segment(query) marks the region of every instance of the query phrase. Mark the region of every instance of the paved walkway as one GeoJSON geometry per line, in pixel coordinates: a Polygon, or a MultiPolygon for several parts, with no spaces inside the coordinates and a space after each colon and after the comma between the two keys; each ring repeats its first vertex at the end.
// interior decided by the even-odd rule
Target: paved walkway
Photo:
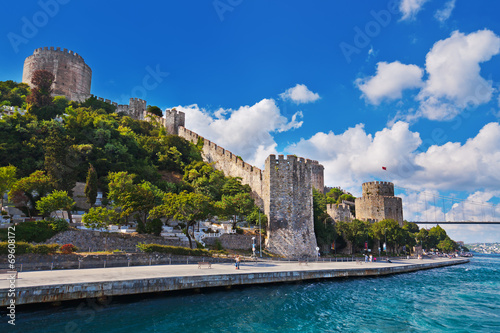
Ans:
{"type": "MultiPolygon", "coordinates": [[[[65,270],[20,272],[16,284],[16,288],[86,283],[121,281],[159,278],[207,276],[216,275],[231,275],[255,273],[300,272],[310,272],[341,270],[376,270],[388,267],[402,267],[410,265],[422,265],[423,270],[427,264],[431,264],[459,261],[464,259],[427,259],[393,260],[392,264],[384,261],[367,263],[363,262],[310,262],[306,265],[295,262],[264,261],[254,262],[241,262],[240,270],[236,270],[234,264],[226,263],[213,263],[210,269],[205,266],[198,270],[198,264],[180,265],[164,265],[142,266],[65,270]]],[[[0,275],[0,291],[9,287],[8,275],[0,275]]]]}

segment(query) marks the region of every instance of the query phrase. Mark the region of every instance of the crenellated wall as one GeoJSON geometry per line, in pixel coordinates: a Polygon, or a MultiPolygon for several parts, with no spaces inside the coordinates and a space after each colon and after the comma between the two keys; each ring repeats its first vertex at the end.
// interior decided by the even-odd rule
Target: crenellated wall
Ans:
{"type": "Polygon", "coordinates": [[[314,230],[312,203],[312,197],[313,177],[322,189],[323,174],[323,168],[318,162],[290,155],[285,159],[283,155],[279,155],[277,159],[275,155],[271,155],[266,159],[264,171],[245,162],[231,152],[181,126],[178,129],[178,135],[195,144],[201,139],[203,140],[203,158],[205,162],[214,164],[215,168],[224,172],[226,176],[240,177],[243,184],[247,184],[251,187],[253,197],[268,217],[268,234],[266,245],[269,251],[290,258],[315,257],[317,245],[314,230]],[[312,172],[315,167],[315,174],[312,172]]]}
{"type": "Polygon", "coordinates": [[[280,254],[289,258],[297,258],[316,257],[316,250],[317,244],[314,231],[312,185],[312,169],[313,161],[290,155],[285,159],[283,155],[278,155],[277,160],[275,155],[270,155],[266,160],[263,181],[263,193],[264,209],[268,217],[266,247],[269,251],[280,254]]]}
{"type": "Polygon", "coordinates": [[[263,208],[264,206],[262,200],[262,170],[247,163],[240,159],[235,154],[200,136],[196,133],[189,130],[182,126],[178,127],[178,135],[191,142],[196,144],[201,137],[204,143],[202,151],[202,155],[205,162],[210,163],[214,163],[215,168],[224,172],[226,176],[236,177],[240,177],[243,184],[246,184],[250,186],[252,190],[252,195],[258,205],[263,208]]]}
{"type": "Polygon", "coordinates": [[[402,199],[394,196],[394,184],[390,182],[381,182],[378,181],[374,182],[362,183],[362,197],[356,198],[356,218],[365,221],[375,222],[387,219],[392,219],[398,222],[401,227],[403,223],[403,212],[402,199]]]}
{"type": "Polygon", "coordinates": [[[33,73],[37,70],[46,70],[51,72],[55,75],[55,80],[53,84],[53,94],[66,96],[69,100],[83,101],[90,96],[90,89],[91,85],[92,71],[81,56],[70,50],[51,47],[43,47],[35,50],[33,54],[25,59],[24,65],[22,82],[28,84],[32,87],[31,81],[33,73]]]}
{"type": "Polygon", "coordinates": [[[351,212],[350,207],[351,206],[344,201],[340,204],[327,204],[327,214],[336,222],[342,221],[346,222],[350,222],[352,221],[354,217],[351,212]]]}
{"type": "Polygon", "coordinates": [[[184,127],[185,125],[185,113],[174,109],[172,110],[165,110],[165,113],[163,118],[162,118],[164,122],[164,125],[169,133],[178,135],[179,133],[179,127],[184,127]]]}

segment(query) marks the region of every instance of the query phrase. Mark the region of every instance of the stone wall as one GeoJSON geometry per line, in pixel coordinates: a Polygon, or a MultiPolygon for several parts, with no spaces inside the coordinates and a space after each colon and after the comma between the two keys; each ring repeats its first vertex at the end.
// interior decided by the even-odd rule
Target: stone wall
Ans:
{"type": "Polygon", "coordinates": [[[268,250],[286,257],[303,257],[316,256],[316,242],[313,224],[312,197],[312,187],[324,188],[323,167],[318,162],[290,155],[286,159],[280,154],[277,160],[275,155],[270,155],[266,161],[266,166],[264,171],[245,162],[229,151],[185,128],[180,125],[178,132],[180,136],[193,143],[197,143],[199,139],[203,139],[202,155],[205,162],[214,164],[215,168],[224,172],[226,176],[240,177],[243,184],[248,184],[251,188],[253,197],[268,217],[268,237],[266,243],[268,250]]]}
{"type": "Polygon", "coordinates": [[[341,221],[350,222],[354,218],[351,212],[350,207],[349,205],[344,202],[340,203],[342,204],[327,204],[327,214],[336,222],[341,221]]]}
{"type": "Polygon", "coordinates": [[[366,221],[375,222],[387,219],[392,219],[399,223],[401,227],[403,223],[403,212],[402,199],[394,196],[394,185],[389,182],[369,182],[362,185],[362,189],[363,196],[356,199],[356,218],[366,221]]]}
{"type": "Polygon", "coordinates": [[[256,202],[261,207],[263,207],[262,197],[263,175],[260,169],[245,162],[229,151],[185,128],[181,126],[178,129],[178,135],[191,142],[196,144],[200,137],[204,142],[202,151],[202,155],[205,162],[210,163],[214,163],[216,169],[223,171],[226,176],[236,177],[240,177],[243,184],[246,184],[250,186],[252,190],[252,195],[256,202]]]}
{"type": "Polygon", "coordinates": [[[224,234],[219,237],[207,237],[203,239],[206,245],[211,246],[215,246],[217,240],[219,240],[221,244],[224,249],[237,250],[251,250],[253,242],[252,237],[247,235],[229,234],[224,234]]]}
{"type": "Polygon", "coordinates": [[[82,96],[90,96],[91,81],[92,75],[92,71],[80,55],[70,50],[51,47],[37,48],[33,54],[25,59],[22,82],[29,84],[32,88],[31,80],[33,73],[37,70],[47,70],[54,74],[55,78],[53,85],[54,95],[62,95],[71,100],[83,101],[82,96]]]}
{"type": "Polygon", "coordinates": [[[179,129],[180,127],[184,128],[185,124],[185,113],[174,110],[165,110],[164,117],[162,118],[163,122],[163,124],[167,130],[168,133],[171,134],[179,135],[179,129]]]}
{"type": "Polygon", "coordinates": [[[263,195],[265,212],[268,216],[266,247],[270,252],[277,253],[289,258],[315,257],[317,244],[314,231],[313,212],[311,172],[312,162],[289,154],[286,160],[283,155],[279,155],[277,160],[275,155],[270,155],[265,161],[264,183],[265,183],[263,195]]]}
{"type": "Polygon", "coordinates": [[[313,188],[314,188],[323,193],[324,193],[324,167],[316,161],[312,161],[312,178],[311,180],[313,188]]]}
{"type": "Polygon", "coordinates": [[[123,250],[129,252],[136,252],[137,250],[136,246],[138,243],[153,244],[157,244],[189,247],[189,242],[185,241],[165,239],[163,237],[150,235],[139,234],[107,233],[95,231],[81,230],[70,230],[68,231],[62,232],[54,236],[45,242],[47,244],[56,243],[61,245],[70,243],[76,246],[83,251],[104,251],[107,247],[107,250],[123,250]]]}

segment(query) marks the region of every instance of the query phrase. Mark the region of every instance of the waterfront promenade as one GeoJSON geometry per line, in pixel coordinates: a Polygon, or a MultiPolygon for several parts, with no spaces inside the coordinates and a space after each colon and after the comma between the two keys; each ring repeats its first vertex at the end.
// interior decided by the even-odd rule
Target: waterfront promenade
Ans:
{"type": "MultiPolygon", "coordinates": [[[[71,300],[96,297],[103,297],[202,288],[287,282],[348,277],[364,277],[403,273],[452,265],[467,263],[468,259],[459,258],[451,259],[438,258],[428,259],[393,260],[392,264],[384,261],[376,262],[310,262],[306,265],[295,262],[263,261],[242,263],[240,270],[236,270],[234,264],[226,263],[213,263],[209,269],[204,265],[200,270],[197,264],[183,265],[161,265],[108,268],[20,272],[15,286],[16,305],[71,300]]],[[[9,301],[8,295],[9,287],[8,275],[0,275],[0,306],[6,306],[9,301]]]]}

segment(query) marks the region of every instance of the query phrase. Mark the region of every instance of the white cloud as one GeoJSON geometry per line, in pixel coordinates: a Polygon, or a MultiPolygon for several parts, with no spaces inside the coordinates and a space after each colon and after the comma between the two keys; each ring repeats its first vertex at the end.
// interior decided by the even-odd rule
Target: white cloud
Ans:
{"type": "Polygon", "coordinates": [[[362,92],[367,101],[378,106],[383,99],[393,100],[402,98],[402,91],[406,89],[417,88],[422,86],[422,82],[423,70],[415,65],[406,65],[396,61],[391,63],[383,62],[377,63],[377,68],[376,75],[366,78],[356,80],[355,83],[362,92]]]}
{"type": "Polygon", "coordinates": [[[185,112],[186,116],[186,127],[191,130],[242,157],[247,163],[261,167],[269,154],[276,154],[276,143],[271,133],[287,131],[301,126],[303,122],[296,119],[303,117],[301,111],[294,114],[291,121],[281,115],[280,110],[273,99],[264,99],[251,106],[242,106],[236,110],[228,109],[219,109],[212,113],[195,104],[187,106],[176,106],[177,110],[185,112]]]}
{"type": "Polygon", "coordinates": [[[423,168],[413,173],[412,178],[419,180],[421,185],[431,188],[461,190],[471,190],[479,188],[494,190],[500,187],[500,127],[499,123],[493,122],[484,126],[475,137],[470,139],[464,144],[448,142],[442,146],[435,145],[431,146],[424,152],[415,155],[415,163],[423,168]]]}
{"type": "Polygon", "coordinates": [[[417,98],[421,103],[419,111],[423,117],[433,120],[443,120],[452,118],[461,112],[464,108],[476,106],[490,101],[494,90],[491,83],[480,76],[480,63],[487,61],[500,52],[500,38],[491,31],[487,30],[482,30],[466,35],[455,30],[449,38],[436,42],[426,57],[426,67],[429,77],[417,98]]]}
{"type": "Polygon", "coordinates": [[[400,4],[399,9],[403,16],[402,16],[401,20],[411,20],[415,18],[417,13],[421,10],[423,5],[428,1],[426,0],[402,0],[400,4]]]}
{"type": "Polygon", "coordinates": [[[471,191],[481,188],[492,191],[500,188],[500,124],[495,122],[485,125],[476,136],[470,139],[464,144],[449,142],[442,145],[431,145],[424,153],[417,150],[422,142],[419,133],[410,131],[408,123],[399,121],[392,126],[372,135],[366,132],[362,123],[339,134],[318,132],[309,139],[302,139],[297,143],[286,148],[288,152],[318,160],[325,166],[325,184],[329,186],[340,186],[359,194],[361,182],[377,179],[384,179],[393,181],[402,187],[416,189],[471,191]],[[382,170],[382,166],[386,167],[387,171],[382,170]]]}
{"type": "Polygon", "coordinates": [[[456,0],[449,0],[442,9],[436,11],[435,15],[434,16],[437,20],[441,22],[445,22],[451,15],[454,8],[455,8],[455,4],[456,0]]]}
{"type": "Polygon", "coordinates": [[[378,132],[373,136],[365,132],[363,124],[359,124],[341,134],[319,132],[307,140],[302,139],[297,143],[286,148],[288,152],[320,161],[325,166],[325,184],[331,186],[341,186],[355,193],[360,191],[360,184],[364,181],[370,180],[375,175],[383,175],[382,165],[389,169],[397,169],[401,162],[401,157],[408,156],[422,143],[418,133],[409,131],[408,124],[403,122],[398,122],[391,127],[378,132]]]}
{"type": "Polygon", "coordinates": [[[308,89],[306,85],[302,84],[297,84],[296,86],[288,89],[284,92],[279,95],[284,100],[291,100],[297,104],[313,102],[320,98],[319,94],[313,92],[308,89]]]}

